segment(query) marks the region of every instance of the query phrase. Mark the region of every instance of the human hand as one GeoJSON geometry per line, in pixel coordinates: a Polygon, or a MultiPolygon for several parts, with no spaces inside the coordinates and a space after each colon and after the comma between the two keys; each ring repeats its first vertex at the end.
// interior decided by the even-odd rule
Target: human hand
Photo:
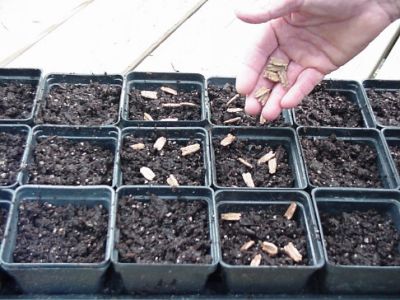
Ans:
{"type": "Polygon", "coordinates": [[[400,0],[394,0],[264,0],[250,4],[247,0],[244,7],[236,10],[237,17],[246,22],[256,24],[263,23],[264,28],[249,51],[237,76],[236,85],[238,92],[247,96],[245,108],[246,112],[251,115],[257,115],[261,113],[266,120],[273,120],[278,117],[282,109],[295,107],[323,78],[327,74],[333,71],[348,61],[360,52],[386,27],[393,21],[400,16],[400,0]],[[263,72],[271,57],[279,58],[288,62],[287,76],[288,80],[288,87],[284,88],[280,83],[275,84],[263,77],[263,72]],[[267,102],[263,108],[255,97],[255,93],[261,87],[272,89],[267,102]]]}

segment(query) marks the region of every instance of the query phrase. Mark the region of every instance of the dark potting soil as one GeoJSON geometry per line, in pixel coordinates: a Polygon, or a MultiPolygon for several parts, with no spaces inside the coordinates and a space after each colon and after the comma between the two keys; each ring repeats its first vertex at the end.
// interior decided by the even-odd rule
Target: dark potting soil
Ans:
{"type": "Polygon", "coordinates": [[[222,252],[222,260],[229,264],[236,265],[249,265],[256,254],[261,254],[262,257],[260,265],[307,265],[309,261],[307,250],[307,242],[305,230],[301,227],[301,214],[298,207],[292,220],[287,220],[284,215],[289,205],[267,205],[269,206],[251,207],[243,209],[236,206],[228,209],[228,205],[224,207],[224,213],[230,213],[232,212],[241,213],[241,217],[239,221],[231,221],[221,220],[221,216],[219,216],[219,224],[222,252]],[[302,256],[302,260],[297,263],[282,250],[291,241],[302,256]],[[261,249],[262,242],[267,242],[275,244],[279,250],[277,255],[271,256],[261,249]],[[243,245],[250,241],[255,241],[254,245],[246,250],[240,250],[243,245]]]}
{"type": "Polygon", "coordinates": [[[133,89],[129,94],[129,119],[134,120],[144,120],[144,114],[146,113],[150,115],[154,121],[159,121],[163,119],[173,119],[177,117],[178,121],[187,120],[191,121],[193,120],[201,120],[201,94],[196,90],[186,92],[177,90],[178,95],[173,95],[165,92],[158,88],[156,90],[158,99],[149,99],[141,96],[141,90],[137,89],[133,89]],[[187,102],[195,104],[197,106],[164,107],[163,105],[171,103],[181,103],[183,102],[187,102]]]}
{"type": "Polygon", "coordinates": [[[20,169],[21,162],[26,145],[26,136],[17,134],[9,134],[4,132],[0,132],[0,186],[10,185],[16,182],[17,178],[17,174],[20,169]]]}
{"type": "Polygon", "coordinates": [[[388,126],[400,126],[400,90],[395,91],[367,89],[366,91],[372,107],[374,113],[377,121],[383,125],[388,126]]]}
{"type": "Polygon", "coordinates": [[[393,222],[389,216],[380,214],[378,211],[372,209],[367,211],[360,211],[342,212],[337,214],[321,213],[321,221],[327,249],[328,258],[333,264],[346,265],[392,266],[400,266],[400,253],[399,249],[400,235],[393,222]]]}
{"type": "Polygon", "coordinates": [[[211,255],[208,222],[208,213],[206,203],[202,201],[168,200],[164,200],[160,199],[155,196],[151,196],[149,201],[144,202],[136,200],[130,195],[122,197],[119,201],[117,217],[117,226],[120,231],[120,237],[117,246],[119,253],[119,261],[127,263],[163,263],[184,264],[193,263],[197,264],[204,263],[211,263],[212,260],[211,255]]]}
{"type": "Polygon", "coordinates": [[[4,208],[0,208],[0,241],[3,238],[7,221],[8,215],[8,209],[4,208]]]}
{"type": "Polygon", "coordinates": [[[119,110],[121,90],[121,86],[116,84],[103,84],[96,82],[92,82],[89,84],[69,84],[65,83],[53,85],[46,96],[44,101],[41,106],[36,121],[38,123],[57,124],[70,125],[83,125],[90,126],[109,125],[117,122],[119,110]]]}
{"type": "Polygon", "coordinates": [[[38,142],[33,151],[32,162],[28,164],[29,178],[29,183],[38,184],[67,185],[98,185],[102,184],[111,185],[113,177],[114,153],[105,147],[94,142],[76,140],[72,140],[60,137],[49,137],[45,138],[39,138],[38,142]]]}
{"type": "Polygon", "coordinates": [[[350,96],[350,92],[328,90],[328,84],[319,84],[313,91],[313,92],[304,98],[301,103],[295,110],[296,121],[299,125],[308,126],[319,126],[342,127],[363,127],[363,121],[361,111],[357,104],[352,102],[350,96]]]}
{"type": "Polygon", "coordinates": [[[376,149],[366,143],[359,143],[340,140],[333,135],[328,139],[301,138],[301,142],[310,180],[313,185],[321,187],[371,187],[379,188],[383,187],[378,167],[378,158],[376,149]]]}
{"type": "Polygon", "coordinates": [[[283,145],[270,145],[265,143],[261,144],[247,139],[238,139],[228,146],[220,146],[221,138],[215,138],[213,142],[215,157],[217,184],[226,187],[247,187],[243,179],[242,174],[250,171],[255,187],[293,187],[295,182],[293,173],[289,164],[289,157],[288,152],[283,145]],[[277,160],[277,168],[275,174],[269,174],[268,162],[257,166],[257,161],[264,155],[271,151],[273,151],[277,160]],[[250,168],[237,160],[240,158],[244,159],[254,167],[250,168]]]}
{"type": "Polygon", "coordinates": [[[24,119],[29,118],[32,112],[33,107],[34,99],[36,95],[37,84],[29,84],[23,83],[16,81],[9,81],[5,82],[0,82],[0,119],[24,119]]]}
{"type": "Polygon", "coordinates": [[[160,152],[152,146],[159,137],[154,134],[152,137],[144,139],[131,136],[126,136],[123,141],[123,146],[121,152],[121,165],[123,180],[123,184],[131,184],[135,185],[146,184],[156,184],[167,185],[167,179],[171,174],[174,175],[180,185],[190,185],[199,186],[205,184],[205,169],[203,157],[203,145],[201,141],[195,140],[179,140],[169,139],[166,135],[167,142],[160,152]],[[183,157],[180,148],[197,143],[201,145],[201,150],[183,157]],[[149,182],[140,172],[141,167],[148,167],[156,174],[155,178],[149,182]],[[133,150],[130,146],[138,143],[143,143],[146,148],[139,150],[133,150]]]}
{"type": "Polygon", "coordinates": [[[398,171],[400,172],[400,146],[396,145],[389,145],[390,152],[395,163],[398,171]]]}
{"type": "Polygon", "coordinates": [[[78,206],[66,205],[56,205],[45,202],[33,201],[23,201],[19,206],[19,215],[17,229],[16,245],[13,254],[13,260],[17,263],[96,263],[104,260],[107,235],[108,213],[106,209],[101,205],[97,205],[93,207],[89,207],[82,205],[78,206]]]}
{"type": "Polygon", "coordinates": [[[241,96],[234,101],[227,105],[228,101],[233,97],[238,94],[234,85],[226,83],[222,88],[211,84],[208,88],[208,94],[210,101],[211,118],[211,122],[216,125],[237,126],[263,126],[267,127],[278,126],[282,127],[286,126],[290,126],[290,123],[286,123],[282,115],[276,120],[271,122],[266,121],[263,125],[259,121],[259,117],[253,117],[248,115],[244,112],[245,102],[245,97],[241,96]],[[224,124],[224,121],[230,120],[237,117],[242,118],[236,122],[228,124],[224,124]],[[239,108],[243,110],[239,112],[228,112],[227,109],[229,108],[239,108]]]}

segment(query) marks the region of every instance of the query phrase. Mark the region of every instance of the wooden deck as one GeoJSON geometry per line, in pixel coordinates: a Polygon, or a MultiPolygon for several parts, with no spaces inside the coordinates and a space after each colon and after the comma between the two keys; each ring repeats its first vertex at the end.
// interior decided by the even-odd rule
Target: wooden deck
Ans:
{"type": "MultiPolygon", "coordinates": [[[[180,72],[197,72],[209,76],[235,76],[238,67],[252,31],[257,30],[257,26],[246,24],[236,19],[233,14],[230,0],[121,0],[117,1],[95,0],[68,0],[63,1],[45,0],[1,0],[0,5],[0,67],[28,67],[41,68],[47,73],[53,72],[96,73],[126,73],[132,70],[180,72]]],[[[328,78],[362,80],[368,78],[393,79],[400,80],[400,73],[397,68],[400,64],[400,20],[390,26],[360,54],[342,68],[327,76],[328,78]]]]}

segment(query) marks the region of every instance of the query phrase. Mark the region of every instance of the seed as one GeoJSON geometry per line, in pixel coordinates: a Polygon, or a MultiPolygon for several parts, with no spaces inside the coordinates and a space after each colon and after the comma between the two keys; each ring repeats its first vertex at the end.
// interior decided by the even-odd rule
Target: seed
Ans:
{"type": "Polygon", "coordinates": [[[275,66],[282,67],[286,70],[288,65],[288,63],[284,60],[279,58],[273,57],[271,57],[269,63],[267,64],[275,66]]]}
{"type": "Polygon", "coordinates": [[[255,97],[258,101],[263,106],[265,105],[267,101],[271,90],[265,87],[261,87],[256,91],[255,96],[255,97]]]}
{"type": "Polygon", "coordinates": [[[177,91],[169,87],[162,86],[160,89],[166,93],[168,93],[176,96],[177,95],[177,91]]]}
{"type": "Polygon", "coordinates": [[[161,151],[164,146],[166,143],[167,139],[164,137],[159,137],[156,141],[153,146],[153,148],[158,149],[156,150],[161,151]]]}
{"type": "Polygon", "coordinates": [[[230,221],[239,221],[241,218],[241,213],[234,213],[230,212],[232,213],[222,213],[221,216],[221,220],[230,221]]]}
{"type": "Polygon", "coordinates": [[[252,247],[255,243],[255,241],[251,240],[247,242],[241,246],[240,251],[246,251],[252,247]]]}
{"type": "Polygon", "coordinates": [[[253,168],[253,166],[248,162],[244,159],[242,158],[238,158],[237,160],[246,166],[250,168],[253,168]]]}
{"type": "Polygon", "coordinates": [[[223,123],[225,124],[229,124],[237,122],[242,120],[242,118],[240,117],[234,117],[236,118],[229,119],[224,121],[223,123]]]}
{"type": "Polygon", "coordinates": [[[148,113],[144,113],[144,120],[149,121],[153,121],[153,119],[148,113]]]}
{"type": "Polygon", "coordinates": [[[230,99],[228,101],[226,104],[226,106],[228,106],[234,101],[240,97],[240,96],[241,95],[237,94],[230,99]]]}
{"type": "Polygon", "coordinates": [[[275,256],[278,252],[278,247],[274,244],[270,242],[262,242],[262,250],[271,256],[275,256]]]}
{"type": "Polygon", "coordinates": [[[163,102],[162,107],[168,107],[173,108],[185,106],[195,107],[199,106],[197,104],[189,102],[182,102],[180,103],[164,103],[163,102]]]}
{"type": "Polygon", "coordinates": [[[289,206],[284,215],[285,218],[289,220],[291,220],[293,217],[295,213],[297,206],[298,205],[294,202],[292,202],[289,206]]]}
{"type": "Polygon", "coordinates": [[[288,80],[286,72],[287,71],[281,70],[279,71],[278,72],[279,79],[283,87],[287,88],[288,86],[288,80]]]}
{"type": "Polygon", "coordinates": [[[145,144],[141,143],[136,143],[138,144],[134,144],[130,146],[129,147],[134,150],[141,150],[145,148],[145,144]]]}
{"type": "Polygon", "coordinates": [[[232,135],[233,134],[228,134],[225,138],[221,140],[220,145],[224,146],[224,147],[229,145],[236,140],[236,136],[232,135]]]}
{"type": "Polygon", "coordinates": [[[270,71],[267,70],[264,74],[264,77],[268,79],[273,82],[280,82],[280,79],[278,73],[270,71]]]}
{"type": "Polygon", "coordinates": [[[275,174],[276,173],[277,165],[277,161],[275,157],[271,159],[268,162],[269,173],[271,174],[275,174]]]}
{"type": "Polygon", "coordinates": [[[292,242],[290,242],[285,246],[284,247],[284,251],[290,258],[296,262],[300,262],[302,260],[302,256],[295,246],[294,246],[292,242]]]}
{"type": "Polygon", "coordinates": [[[261,113],[259,121],[261,125],[265,124],[266,123],[266,119],[264,118],[262,114],[261,113]]]}
{"type": "Polygon", "coordinates": [[[171,174],[170,175],[167,179],[167,182],[169,186],[174,187],[178,187],[179,185],[179,184],[175,176],[171,174]]]}
{"type": "Polygon", "coordinates": [[[262,257],[261,254],[256,254],[250,263],[250,266],[255,267],[259,266],[261,262],[262,257]]]}
{"type": "Polygon", "coordinates": [[[144,90],[140,92],[141,96],[144,98],[146,98],[154,100],[158,99],[158,96],[156,91],[146,91],[144,90]]]}
{"type": "Polygon", "coordinates": [[[247,186],[248,187],[255,187],[254,182],[252,178],[252,177],[251,173],[247,172],[248,173],[243,173],[242,175],[243,179],[247,186]]]}
{"type": "Polygon", "coordinates": [[[146,167],[142,167],[140,168],[140,172],[147,180],[151,181],[155,178],[155,174],[154,173],[150,168],[146,167]]]}
{"type": "Polygon", "coordinates": [[[229,108],[228,107],[227,112],[232,113],[236,113],[241,112],[244,110],[241,108],[229,108]]]}
{"type": "Polygon", "coordinates": [[[275,157],[275,153],[273,151],[269,151],[269,152],[261,157],[257,162],[258,165],[260,165],[269,161],[273,158],[275,157]]]}
{"type": "Polygon", "coordinates": [[[180,149],[182,152],[182,156],[186,156],[190,154],[194,153],[200,150],[200,144],[196,143],[196,144],[185,146],[187,147],[183,147],[180,149]]]}

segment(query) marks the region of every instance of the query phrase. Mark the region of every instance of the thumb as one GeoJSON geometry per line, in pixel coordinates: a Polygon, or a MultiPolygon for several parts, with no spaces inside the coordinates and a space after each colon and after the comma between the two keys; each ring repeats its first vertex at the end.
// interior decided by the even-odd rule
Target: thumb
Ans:
{"type": "Polygon", "coordinates": [[[301,7],[305,0],[262,0],[264,1],[259,1],[249,4],[249,1],[243,1],[239,7],[235,9],[235,13],[238,18],[245,22],[254,24],[263,23],[276,18],[282,17],[296,11],[301,7]]]}

